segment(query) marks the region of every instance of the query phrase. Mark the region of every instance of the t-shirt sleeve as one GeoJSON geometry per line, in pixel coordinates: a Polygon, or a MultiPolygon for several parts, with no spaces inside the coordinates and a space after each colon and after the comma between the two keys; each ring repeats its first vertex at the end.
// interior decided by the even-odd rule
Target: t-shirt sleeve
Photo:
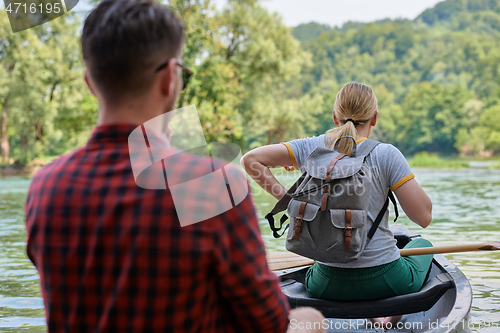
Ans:
{"type": "Polygon", "coordinates": [[[286,168],[289,172],[296,169],[303,171],[303,166],[307,158],[316,148],[321,147],[325,147],[324,140],[324,135],[300,139],[293,140],[282,144],[286,146],[294,167],[286,168]]]}
{"type": "Polygon", "coordinates": [[[389,144],[384,146],[386,146],[386,151],[384,155],[383,161],[385,165],[382,169],[386,171],[385,177],[387,181],[387,185],[392,192],[408,181],[415,177],[411,170],[409,165],[406,159],[402,153],[394,146],[389,144]]]}

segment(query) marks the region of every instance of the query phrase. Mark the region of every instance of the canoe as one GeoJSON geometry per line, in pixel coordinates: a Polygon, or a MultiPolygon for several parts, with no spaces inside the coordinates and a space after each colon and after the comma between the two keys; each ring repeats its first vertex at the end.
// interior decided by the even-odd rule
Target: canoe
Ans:
{"type": "MultiPolygon", "coordinates": [[[[472,291],[469,282],[463,273],[452,263],[442,255],[435,255],[428,277],[426,281],[419,292],[411,294],[373,301],[353,302],[340,302],[316,299],[308,297],[304,285],[304,279],[308,268],[312,263],[310,259],[291,254],[275,254],[269,253],[268,258],[269,265],[280,278],[282,291],[288,298],[291,308],[306,306],[313,307],[321,311],[326,319],[320,324],[330,332],[355,333],[365,332],[376,333],[385,331],[371,322],[367,318],[403,315],[402,320],[387,332],[422,333],[463,333],[472,331],[472,323],[469,321],[472,301],[472,291]],[[280,263],[288,267],[297,266],[293,268],[281,269],[280,263]]],[[[411,240],[421,236],[404,227],[396,225],[391,228],[398,242],[397,247],[401,248],[411,240]]]]}

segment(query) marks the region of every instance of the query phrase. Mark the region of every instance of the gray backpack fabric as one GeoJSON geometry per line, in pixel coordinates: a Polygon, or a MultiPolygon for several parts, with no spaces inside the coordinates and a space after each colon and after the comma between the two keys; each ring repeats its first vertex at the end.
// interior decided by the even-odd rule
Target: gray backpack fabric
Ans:
{"type": "Polygon", "coordinates": [[[336,145],[334,150],[319,147],[309,155],[304,165],[304,172],[300,178],[278,202],[271,212],[266,215],[275,238],[281,237],[288,227],[286,243],[286,249],[297,254],[319,261],[327,263],[347,263],[358,259],[378,227],[389,205],[389,199],[394,203],[397,220],[398,214],[395,200],[390,189],[386,201],[375,221],[371,221],[367,214],[370,202],[370,197],[372,185],[371,173],[365,159],[380,142],[367,139],[359,147],[355,144],[350,157],[338,152],[336,145]],[[286,214],[281,218],[279,228],[275,227],[273,216],[286,209],[290,218],[290,223],[280,236],[279,232],[287,218],[286,214]]]}

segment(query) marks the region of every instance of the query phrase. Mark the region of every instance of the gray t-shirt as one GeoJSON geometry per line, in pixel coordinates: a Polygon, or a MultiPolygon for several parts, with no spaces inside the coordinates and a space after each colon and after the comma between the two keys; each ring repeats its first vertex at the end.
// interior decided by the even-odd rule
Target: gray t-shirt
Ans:
{"type": "MultiPolygon", "coordinates": [[[[389,189],[394,190],[409,180],[415,178],[403,154],[393,145],[381,143],[373,150],[367,158],[366,162],[372,173],[373,187],[371,193],[371,199],[369,209],[367,213],[373,222],[386,201],[389,189]]],[[[389,212],[387,211],[373,237],[358,260],[350,263],[321,263],[330,266],[348,268],[372,267],[389,263],[399,258],[400,256],[393,234],[389,229],[389,221],[388,223],[389,212]]],[[[294,163],[293,167],[303,171],[302,168],[308,156],[318,147],[325,147],[325,134],[320,136],[294,140],[283,144],[287,147],[291,158],[294,163]]],[[[358,146],[362,144],[364,140],[362,139],[357,141],[358,146]]]]}

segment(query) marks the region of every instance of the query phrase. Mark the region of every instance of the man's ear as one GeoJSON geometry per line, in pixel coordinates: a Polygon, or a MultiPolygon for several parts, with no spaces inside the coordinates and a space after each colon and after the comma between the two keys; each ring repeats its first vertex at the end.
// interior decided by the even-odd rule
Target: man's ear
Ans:
{"type": "Polygon", "coordinates": [[[168,97],[173,94],[175,90],[176,66],[176,60],[172,58],[169,61],[167,66],[158,73],[160,76],[160,86],[162,94],[168,97]]]}
{"type": "Polygon", "coordinates": [[[375,114],[372,118],[370,124],[371,126],[375,126],[377,122],[379,111],[377,110],[375,114]]]}
{"type": "Polygon", "coordinates": [[[88,72],[87,68],[85,68],[84,75],[84,81],[85,81],[87,86],[89,90],[92,95],[96,96],[92,87],[90,83],[89,75],[88,72]]]}
{"type": "Polygon", "coordinates": [[[340,124],[340,123],[335,114],[335,112],[333,112],[333,120],[335,125],[339,126],[340,124]]]}

